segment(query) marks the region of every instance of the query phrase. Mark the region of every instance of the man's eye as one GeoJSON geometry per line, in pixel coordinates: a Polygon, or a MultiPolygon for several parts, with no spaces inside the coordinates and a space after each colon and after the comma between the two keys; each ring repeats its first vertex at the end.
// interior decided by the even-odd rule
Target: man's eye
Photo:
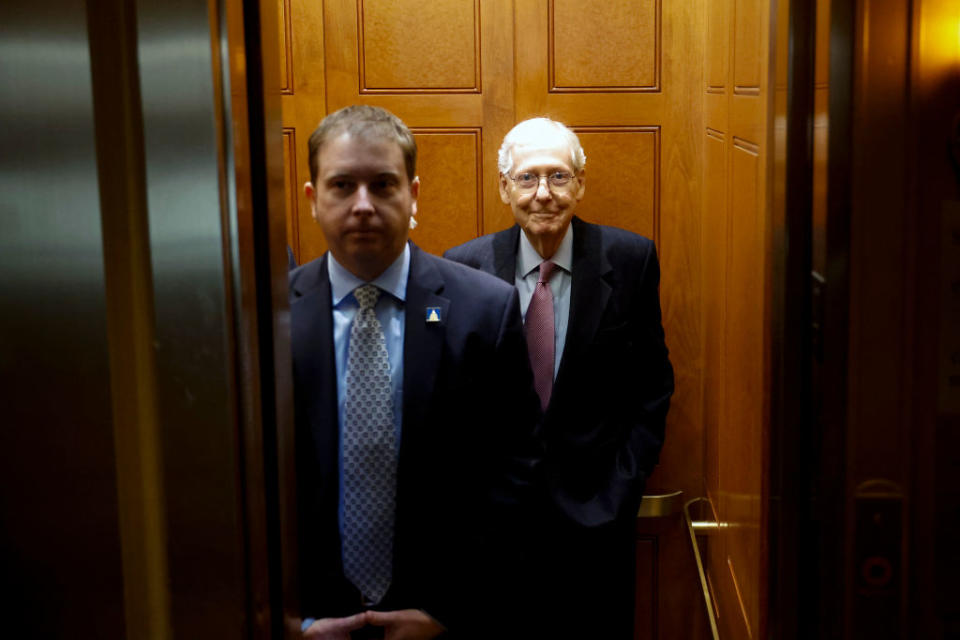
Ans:
{"type": "Polygon", "coordinates": [[[568,180],[572,177],[568,173],[561,171],[557,171],[550,174],[550,179],[555,182],[559,182],[568,180]]]}
{"type": "Polygon", "coordinates": [[[376,193],[385,194],[391,193],[396,186],[396,182],[390,179],[382,179],[371,182],[370,189],[376,193]]]}
{"type": "Polygon", "coordinates": [[[524,172],[519,174],[518,174],[516,179],[518,183],[525,184],[529,184],[533,182],[538,180],[538,176],[532,173],[528,172],[524,172]]]}
{"type": "Polygon", "coordinates": [[[330,183],[332,188],[338,191],[347,191],[351,190],[353,186],[351,182],[347,180],[335,180],[330,183]]]}

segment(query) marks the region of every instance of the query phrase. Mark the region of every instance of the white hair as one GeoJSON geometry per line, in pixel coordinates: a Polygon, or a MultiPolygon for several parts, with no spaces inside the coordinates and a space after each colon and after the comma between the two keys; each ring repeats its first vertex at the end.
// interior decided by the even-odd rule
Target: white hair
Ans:
{"type": "Polygon", "coordinates": [[[498,153],[498,169],[503,175],[508,175],[512,167],[513,160],[512,153],[514,147],[542,143],[545,138],[549,139],[558,136],[567,143],[571,154],[571,163],[575,173],[579,173],[584,168],[586,161],[586,157],[577,135],[570,128],[559,122],[543,117],[538,117],[523,121],[514,126],[505,136],[498,153]]]}

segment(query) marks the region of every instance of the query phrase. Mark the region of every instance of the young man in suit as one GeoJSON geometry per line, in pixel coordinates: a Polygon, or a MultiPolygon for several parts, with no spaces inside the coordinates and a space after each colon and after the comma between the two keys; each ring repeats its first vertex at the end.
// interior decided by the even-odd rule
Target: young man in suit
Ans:
{"type": "Polygon", "coordinates": [[[654,244],[647,238],[616,228],[586,223],[573,215],[585,191],[585,154],[575,133],[562,124],[542,117],[518,123],[506,136],[499,152],[499,189],[503,202],[511,207],[516,223],[512,228],[476,239],[447,252],[444,256],[495,275],[518,288],[536,386],[545,414],[541,433],[547,447],[543,465],[553,514],[544,533],[547,583],[554,586],[546,595],[547,632],[563,637],[632,638],[634,579],[634,523],[646,480],[656,464],[663,441],[665,420],[673,387],[673,374],[664,340],[658,291],[659,267],[654,244]]]}
{"type": "Polygon", "coordinates": [[[291,325],[295,388],[300,591],[305,638],[373,637],[427,639],[446,633],[455,638],[511,636],[490,630],[501,618],[492,571],[505,565],[493,548],[525,506],[537,457],[534,445],[538,411],[523,335],[516,290],[493,277],[420,251],[407,238],[417,204],[416,147],[411,131],[394,115],[376,107],[352,106],[326,116],[308,141],[311,179],[304,190],[330,250],[290,273],[291,325]]]}

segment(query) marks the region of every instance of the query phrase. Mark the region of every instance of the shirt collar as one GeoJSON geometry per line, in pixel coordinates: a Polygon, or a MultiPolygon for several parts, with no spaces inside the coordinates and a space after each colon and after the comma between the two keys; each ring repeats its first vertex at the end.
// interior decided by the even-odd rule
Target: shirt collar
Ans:
{"type": "MultiPolygon", "coordinates": [[[[518,268],[523,278],[538,268],[544,260],[532,245],[524,232],[521,229],[518,262],[518,268]]],[[[572,273],[572,238],[573,232],[572,225],[569,225],[558,248],[550,260],[568,273],[572,273]]]]}
{"type": "MultiPolygon", "coordinates": [[[[400,301],[405,301],[406,290],[410,265],[410,251],[409,244],[405,244],[403,252],[385,271],[369,283],[390,294],[400,301]]],[[[331,285],[334,306],[338,306],[355,288],[368,283],[359,278],[344,267],[334,258],[333,254],[328,251],[328,272],[331,285]]]]}

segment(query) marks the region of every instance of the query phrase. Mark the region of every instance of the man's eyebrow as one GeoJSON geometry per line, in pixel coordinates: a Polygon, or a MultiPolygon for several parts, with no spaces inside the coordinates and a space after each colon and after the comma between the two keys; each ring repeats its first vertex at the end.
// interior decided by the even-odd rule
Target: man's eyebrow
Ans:
{"type": "Polygon", "coordinates": [[[323,179],[328,180],[342,180],[347,179],[352,180],[365,179],[374,180],[386,178],[394,178],[399,179],[401,173],[390,170],[372,173],[344,171],[339,172],[328,175],[323,179]]]}

